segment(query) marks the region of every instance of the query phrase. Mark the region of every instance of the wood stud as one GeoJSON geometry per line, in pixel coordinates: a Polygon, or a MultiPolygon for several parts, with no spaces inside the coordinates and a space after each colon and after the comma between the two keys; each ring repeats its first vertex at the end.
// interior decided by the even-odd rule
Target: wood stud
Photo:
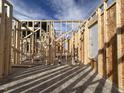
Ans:
{"type": "MultiPolygon", "coordinates": [[[[90,64],[95,71],[99,74],[106,79],[107,79],[114,83],[120,89],[124,90],[124,36],[124,18],[123,16],[124,12],[123,3],[124,5],[124,0],[116,0],[115,2],[108,6],[107,3],[108,0],[103,0],[103,2],[93,14],[85,21],[79,20],[81,21],[75,20],[23,20],[19,20],[13,17],[12,13],[13,9],[13,7],[10,3],[5,0],[0,0],[0,78],[2,78],[8,75],[11,71],[11,65],[16,64],[18,65],[23,63],[26,58],[29,58],[31,63],[34,63],[35,57],[36,57],[38,53],[43,56],[44,60],[47,64],[55,64],[56,58],[59,50],[57,49],[60,49],[60,53],[61,59],[64,54],[66,55],[66,60],[68,60],[67,62],[71,63],[72,64],[76,63],[83,64],[90,64]],[[90,33],[90,29],[89,27],[95,25],[93,24],[98,23],[98,60],[94,62],[94,59],[91,59],[89,55],[90,51],[90,42],[89,37],[90,33]],[[58,39],[56,36],[57,36],[54,30],[55,26],[56,23],[60,23],[60,29],[63,30],[63,26],[64,22],[66,25],[71,24],[73,30],[75,22],[80,24],[80,25],[76,31],[70,31],[65,33],[61,33],[61,35],[58,39]],[[66,39],[67,34],[72,34],[72,36],[71,37],[66,39]],[[64,47],[64,44],[67,43],[67,47],[65,51],[64,47]],[[39,32],[40,39],[37,38],[38,32],[39,32]],[[46,30],[41,26],[46,25],[46,30]],[[23,23],[27,23],[27,25],[23,27],[23,23]],[[104,12],[101,8],[102,5],[104,8],[104,12]],[[29,23],[30,21],[32,25],[30,28],[29,23]],[[26,35],[24,37],[24,33],[25,31],[26,35]],[[29,31],[32,34],[28,34],[29,31]],[[39,25],[38,27],[35,25],[39,25]],[[95,15],[96,17],[93,16],[95,15]],[[12,21],[13,18],[13,23],[12,21]],[[114,38],[113,40],[111,39],[114,38]],[[28,43],[29,45],[26,44],[28,43]],[[64,52],[66,51],[67,53],[64,52]]],[[[68,27],[66,27],[66,32],[68,29],[68,27]]]]}

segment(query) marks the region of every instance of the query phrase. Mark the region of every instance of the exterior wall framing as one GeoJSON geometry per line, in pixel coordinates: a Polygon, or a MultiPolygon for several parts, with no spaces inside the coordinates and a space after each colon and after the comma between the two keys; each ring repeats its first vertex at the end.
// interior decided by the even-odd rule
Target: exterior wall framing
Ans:
{"type": "MultiPolygon", "coordinates": [[[[79,60],[80,60],[82,56],[83,59],[81,60],[83,63],[84,64],[88,64],[90,63],[94,70],[104,78],[110,81],[120,89],[124,90],[124,64],[123,60],[124,50],[123,46],[124,42],[123,28],[124,22],[124,18],[123,16],[124,10],[123,6],[124,2],[123,0],[118,0],[113,2],[109,5],[107,4],[108,0],[103,0],[103,2],[93,14],[79,27],[82,27],[78,29],[81,29],[77,33],[80,31],[83,32],[84,39],[82,40],[85,42],[80,42],[79,46],[80,45],[83,45],[84,49],[84,52],[81,48],[80,52],[83,51],[83,58],[81,53],[79,53],[79,60]],[[89,26],[91,26],[97,21],[98,23],[98,43],[99,47],[98,54],[98,61],[94,63],[94,59],[90,59],[89,54],[90,49],[89,48],[89,26]],[[103,10],[102,8],[103,6],[103,10]]],[[[71,46],[75,45],[74,43],[69,43],[71,44],[68,46],[71,46]]],[[[74,37],[72,36],[70,40],[72,42],[72,41],[74,37]]],[[[74,51],[73,48],[70,47],[72,49],[68,51],[74,51]]]]}
{"type": "MultiPolygon", "coordinates": [[[[83,23],[83,21],[80,21],[80,26],[78,30],[73,32],[72,37],[68,39],[68,56],[72,59],[70,60],[73,65],[75,61],[85,65],[90,64],[94,70],[104,78],[110,81],[120,89],[124,90],[124,16],[123,18],[124,10],[124,0],[117,0],[110,5],[106,5],[108,0],[103,0],[103,2],[89,18],[83,23]],[[94,25],[97,21],[98,25],[98,60],[93,60],[96,58],[90,58],[89,53],[90,55],[90,27],[94,25]]],[[[50,64],[48,65],[54,64],[57,53],[57,48],[58,48],[56,44],[60,44],[61,56],[64,55],[65,52],[62,40],[66,39],[62,36],[57,42],[55,37],[56,33],[54,31],[54,22],[79,22],[79,21],[70,20],[72,21],[63,20],[54,20],[56,21],[50,20],[25,20],[19,21],[14,18],[15,22],[13,30],[12,27],[12,14],[13,8],[11,4],[5,0],[0,0],[0,43],[0,78],[2,78],[8,75],[11,71],[11,60],[13,64],[22,64],[23,58],[30,58],[31,63],[34,63],[35,57],[39,53],[43,50],[43,57],[45,57],[46,64],[50,64]],[[42,27],[43,22],[46,22],[46,31],[43,30],[42,27]],[[28,24],[28,25],[23,27],[25,28],[24,30],[22,26],[24,21],[28,24]],[[28,42],[29,44],[29,53],[27,53],[27,47],[26,50],[27,44],[28,42]],[[40,38],[37,38],[37,34],[38,30],[40,34],[40,38]],[[23,31],[26,31],[26,35],[24,38],[23,35],[23,31]],[[38,40],[40,42],[40,46],[39,48],[37,44],[38,40]],[[29,27],[29,22],[32,22],[32,26],[30,26],[29,27]],[[27,34],[29,30],[30,34],[27,34]],[[41,25],[37,27],[36,26],[36,25],[41,25]],[[11,36],[12,33],[12,38],[11,36]],[[12,44],[11,42],[12,39],[12,44]],[[13,60],[10,59],[12,58],[13,60]]]]}

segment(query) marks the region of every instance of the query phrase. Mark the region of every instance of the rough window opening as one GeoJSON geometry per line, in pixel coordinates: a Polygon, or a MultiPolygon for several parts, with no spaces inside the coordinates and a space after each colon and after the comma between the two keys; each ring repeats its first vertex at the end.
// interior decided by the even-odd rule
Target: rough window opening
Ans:
{"type": "Polygon", "coordinates": [[[46,30],[47,27],[47,23],[46,22],[42,22],[42,28],[45,32],[47,29],[46,30]]]}
{"type": "Polygon", "coordinates": [[[40,27],[40,22],[34,22],[34,27],[40,27]]]}
{"type": "Polygon", "coordinates": [[[22,35],[23,39],[26,35],[26,31],[23,31],[23,37],[22,35]]]}
{"type": "Polygon", "coordinates": [[[27,26],[27,22],[22,22],[22,27],[23,27],[27,26]]]}
{"type": "Polygon", "coordinates": [[[32,27],[33,25],[32,21],[31,23],[30,21],[28,24],[29,27],[32,27]]]}
{"type": "Polygon", "coordinates": [[[37,34],[37,39],[40,39],[40,31],[41,30],[37,31],[36,36],[37,34]]]}
{"type": "Polygon", "coordinates": [[[29,31],[27,31],[27,35],[28,35],[32,32],[29,31]]]}

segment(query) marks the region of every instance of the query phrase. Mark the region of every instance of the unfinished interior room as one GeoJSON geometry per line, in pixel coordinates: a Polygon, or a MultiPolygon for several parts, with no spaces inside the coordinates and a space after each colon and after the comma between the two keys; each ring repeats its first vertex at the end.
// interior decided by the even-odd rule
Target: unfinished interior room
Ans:
{"type": "Polygon", "coordinates": [[[124,93],[124,0],[0,0],[0,93],[124,93]]]}

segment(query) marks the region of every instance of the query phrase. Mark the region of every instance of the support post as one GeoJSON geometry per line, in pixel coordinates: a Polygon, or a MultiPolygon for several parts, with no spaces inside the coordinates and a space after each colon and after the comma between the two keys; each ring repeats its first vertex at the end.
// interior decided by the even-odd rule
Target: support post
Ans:
{"type": "Polygon", "coordinates": [[[4,73],[4,67],[3,69],[4,65],[4,45],[5,31],[5,12],[4,8],[5,10],[4,5],[5,0],[0,0],[0,15],[1,13],[0,20],[1,18],[0,23],[0,78],[2,78],[4,73]]]}

